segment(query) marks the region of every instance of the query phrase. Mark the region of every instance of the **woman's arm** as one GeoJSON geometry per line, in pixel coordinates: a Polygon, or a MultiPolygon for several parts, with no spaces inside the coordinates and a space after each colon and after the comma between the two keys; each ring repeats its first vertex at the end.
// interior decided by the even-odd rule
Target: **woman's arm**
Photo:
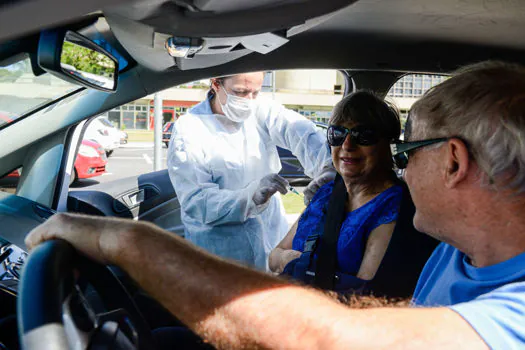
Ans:
{"type": "Polygon", "coordinates": [[[370,234],[368,238],[362,263],[358,272],[357,277],[365,280],[369,280],[373,279],[376,273],[388,247],[396,223],[395,221],[390,223],[381,225],[374,229],[370,234]]]}
{"type": "Polygon", "coordinates": [[[281,273],[288,262],[300,256],[301,252],[292,250],[292,243],[296,233],[300,216],[299,217],[292,226],[287,234],[277,246],[272,251],[269,256],[269,266],[270,270],[276,273],[281,273]]]}

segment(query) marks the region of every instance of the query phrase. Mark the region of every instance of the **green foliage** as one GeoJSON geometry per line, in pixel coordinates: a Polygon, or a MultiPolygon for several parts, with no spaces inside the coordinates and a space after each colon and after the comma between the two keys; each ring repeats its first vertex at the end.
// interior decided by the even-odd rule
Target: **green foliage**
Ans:
{"type": "Polygon", "coordinates": [[[89,73],[91,74],[100,75],[111,78],[114,74],[115,66],[114,62],[106,56],[95,51],[66,41],[64,41],[61,57],[61,63],[73,66],[76,70],[89,73]]]}
{"type": "Polygon", "coordinates": [[[283,202],[283,205],[287,214],[295,214],[302,213],[303,210],[304,212],[305,207],[304,203],[304,199],[303,197],[293,193],[289,192],[281,197],[283,202]]]}

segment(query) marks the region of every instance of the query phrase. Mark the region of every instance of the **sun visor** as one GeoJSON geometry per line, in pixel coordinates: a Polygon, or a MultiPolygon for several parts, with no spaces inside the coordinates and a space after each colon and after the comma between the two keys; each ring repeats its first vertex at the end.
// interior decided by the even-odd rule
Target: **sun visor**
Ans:
{"type": "Polygon", "coordinates": [[[328,15],[348,6],[356,0],[335,0],[320,2],[316,0],[194,0],[175,1],[149,0],[147,9],[142,9],[140,4],[124,8],[114,8],[109,12],[104,12],[112,31],[131,56],[140,64],[155,71],[161,71],[175,67],[182,70],[204,68],[223,64],[250,54],[266,54],[284,45],[289,41],[288,37],[320,24],[328,15]]]}

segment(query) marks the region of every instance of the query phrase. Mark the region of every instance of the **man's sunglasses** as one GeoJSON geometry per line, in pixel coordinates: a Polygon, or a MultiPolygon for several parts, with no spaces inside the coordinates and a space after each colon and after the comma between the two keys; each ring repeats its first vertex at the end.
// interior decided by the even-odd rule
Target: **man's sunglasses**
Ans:
{"type": "Polygon", "coordinates": [[[372,129],[368,127],[360,125],[350,129],[340,126],[332,125],[327,128],[327,140],[329,145],[335,147],[343,145],[347,136],[350,136],[353,142],[358,145],[366,146],[370,146],[378,143],[379,138],[376,132],[372,129]]]}
{"type": "Polygon", "coordinates": [[[433,139],[418,141],[407,142],[399,140],[395,142],[390,145],[394,163],[398,169],[404,169],[408,166],[409,152],[419,148],[442,142],[446,141],[450,138],[437,138],[433,139]]]}

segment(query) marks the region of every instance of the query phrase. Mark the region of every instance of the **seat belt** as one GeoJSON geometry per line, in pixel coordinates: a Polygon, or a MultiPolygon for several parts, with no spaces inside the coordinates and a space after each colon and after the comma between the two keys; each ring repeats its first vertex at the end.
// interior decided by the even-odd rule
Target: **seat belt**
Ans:
{"type": "Polygon", "coordinates": [[[337,244],[342,224],[346,215],[345,207],[347,199],[347,194],[346,187],[341,176],[338,173],[334,181],[334,186],[330,198],[324,226],[324,233],[319,239],[319,243],[317,248],[317,252],[316,266],[314,280],[314,285],[319,288],[333,290],[335,285],[335,274],[337,267],[337,244]]]}

